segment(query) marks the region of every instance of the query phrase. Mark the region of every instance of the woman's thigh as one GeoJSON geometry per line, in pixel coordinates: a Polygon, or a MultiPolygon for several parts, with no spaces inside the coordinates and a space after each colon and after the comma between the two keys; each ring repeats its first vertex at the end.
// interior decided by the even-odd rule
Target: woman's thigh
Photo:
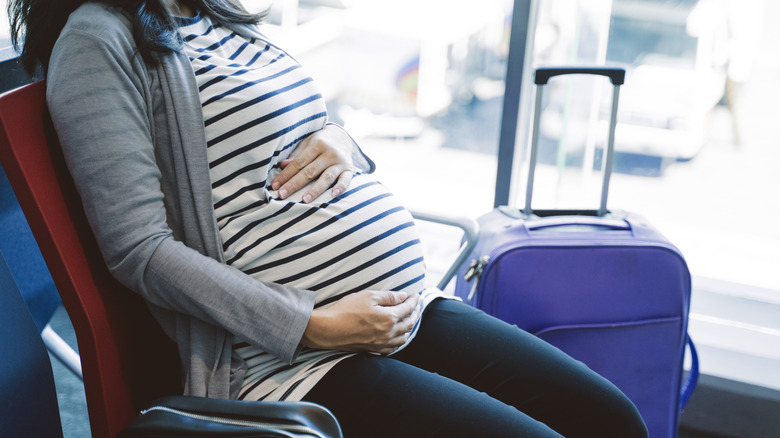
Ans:
{"type": "Polygon", "coordinates": [[[340,362],[304,399],[322,404],[332,410],[342,424],[346,437],[465,437],[488,436],[514,437],[581,436],[647,437],[646,429],[635,407],[619,390],[585,366],[548,344],[529,334],[457,301],[440,299],[430,305],[426,311],[417,337],[402,351],[390,357],[360,355],[340,362]]]}
{"type": "Polygon", "coordinates": [[[413,438],[434,437],[449,438],[494,437],[561,437],[546,426],[514,408],[468,386],[434,373],[410,365],[391,358],[362,354],[340,361],[303,399],[320,404],[332,411],[340,423],[346,438],[413,438]]]}
{"type": "Polygon", "coordinates": [[[430,305],[423,318],[419,333],[409,346],[392,357],[418,368],[438,373],[491,396],[546,424],[567,437],[585,436],[646,437],[647,431],[639,413],[631,401],[616,387],[580,362],[573,359],[555,347],[526,332],[460,302],[452,300],[438,300],[430,305]]]}

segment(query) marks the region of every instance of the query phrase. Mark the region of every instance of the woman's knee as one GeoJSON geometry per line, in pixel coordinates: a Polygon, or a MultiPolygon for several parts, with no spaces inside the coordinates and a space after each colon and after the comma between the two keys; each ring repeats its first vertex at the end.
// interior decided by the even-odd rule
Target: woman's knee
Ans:
{"type": "Polygon", "coordinates": [[[557,430],[564,430],[566,436],[612,436],[641,437],[646,436],[645,426],[635,406],[618,388],[580,362],[541,339],[461,303],[444,301],[437,306],[432,306],[422,323],[420,337],[411,344],[409,350],[401,353],[399,359],[462,382],[546,423],[557,430]],[[616,435],[589,434],[589,432],[604,429],[627,431],[616,435]]]}

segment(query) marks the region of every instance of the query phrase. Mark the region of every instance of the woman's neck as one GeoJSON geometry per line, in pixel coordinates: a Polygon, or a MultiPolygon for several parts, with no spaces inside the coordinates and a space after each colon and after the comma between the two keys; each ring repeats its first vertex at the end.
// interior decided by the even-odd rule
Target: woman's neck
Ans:
{"type": "Polygon", "coordinates": [[[187,4],[181,1],[177,0],[166,0],[165,3],[170,11],[174,16],[187,17],[196,17],[196,11],[187,4]]]}

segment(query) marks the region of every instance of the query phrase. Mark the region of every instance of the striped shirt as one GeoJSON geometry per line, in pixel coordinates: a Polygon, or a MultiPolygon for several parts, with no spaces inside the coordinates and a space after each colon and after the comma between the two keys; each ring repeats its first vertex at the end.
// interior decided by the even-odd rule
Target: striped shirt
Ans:
{"type": "MultiPolygon", "coordinates": [[[[260,38],[248,39],[213,23],[207,16],[190,19],[180,19],[180,31],[198,83],[204,119],[214,207],[226,262],[261,281],[280,283],[316,292],[316,306],[323,305],[360,290],[402,290],[432,297],[423,287],[425,268],[421,247],[411,216],[386,189],[369,175],[357,172],[345,193],[334,198],[329,190],[308,204],[301,202],[302,190],[281,201],[269,185],[279,170],[278,162],[286,158],[303,138],[327,125],[327,115],[324,100],[311,78],[292,57],[267,40],[260,38]]],[[[304,349],[291,366],[236,337],[234,351],[247,362],[248,370],[239,398],[258,400],[300,400],[322,376],[340,360],[351,355],[345,352],[304,349]]]]}

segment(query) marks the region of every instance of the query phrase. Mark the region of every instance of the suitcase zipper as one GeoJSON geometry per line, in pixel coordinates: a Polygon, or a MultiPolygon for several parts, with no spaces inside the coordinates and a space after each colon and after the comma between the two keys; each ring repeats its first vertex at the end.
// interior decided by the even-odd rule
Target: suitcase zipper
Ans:
{"type": "Polygon", "coordinates": [[[476,292],[480,279],[485,267],[490,260],[490,256],[486,255],[474,260],[473,260],[464,275],[465,282],[470,282],[474,278],[474,282],[470,291],[466,299],[467,304],[471,302],[476,292]]]}
{"type": "Polygon", "coordinates": [[[275,429],[289,432],[305,434],[320,438],[326,438],[317,431],[309,427],[300,425],[295,425],[267,422],[232,419],[210,415],[197,414],[162,406],[154,406],[142,411],[141,415],[154,411],[160,411],[167,412],[198,420],[207,421],[230,425],[259,428],[268,429],[275,429]]]}

